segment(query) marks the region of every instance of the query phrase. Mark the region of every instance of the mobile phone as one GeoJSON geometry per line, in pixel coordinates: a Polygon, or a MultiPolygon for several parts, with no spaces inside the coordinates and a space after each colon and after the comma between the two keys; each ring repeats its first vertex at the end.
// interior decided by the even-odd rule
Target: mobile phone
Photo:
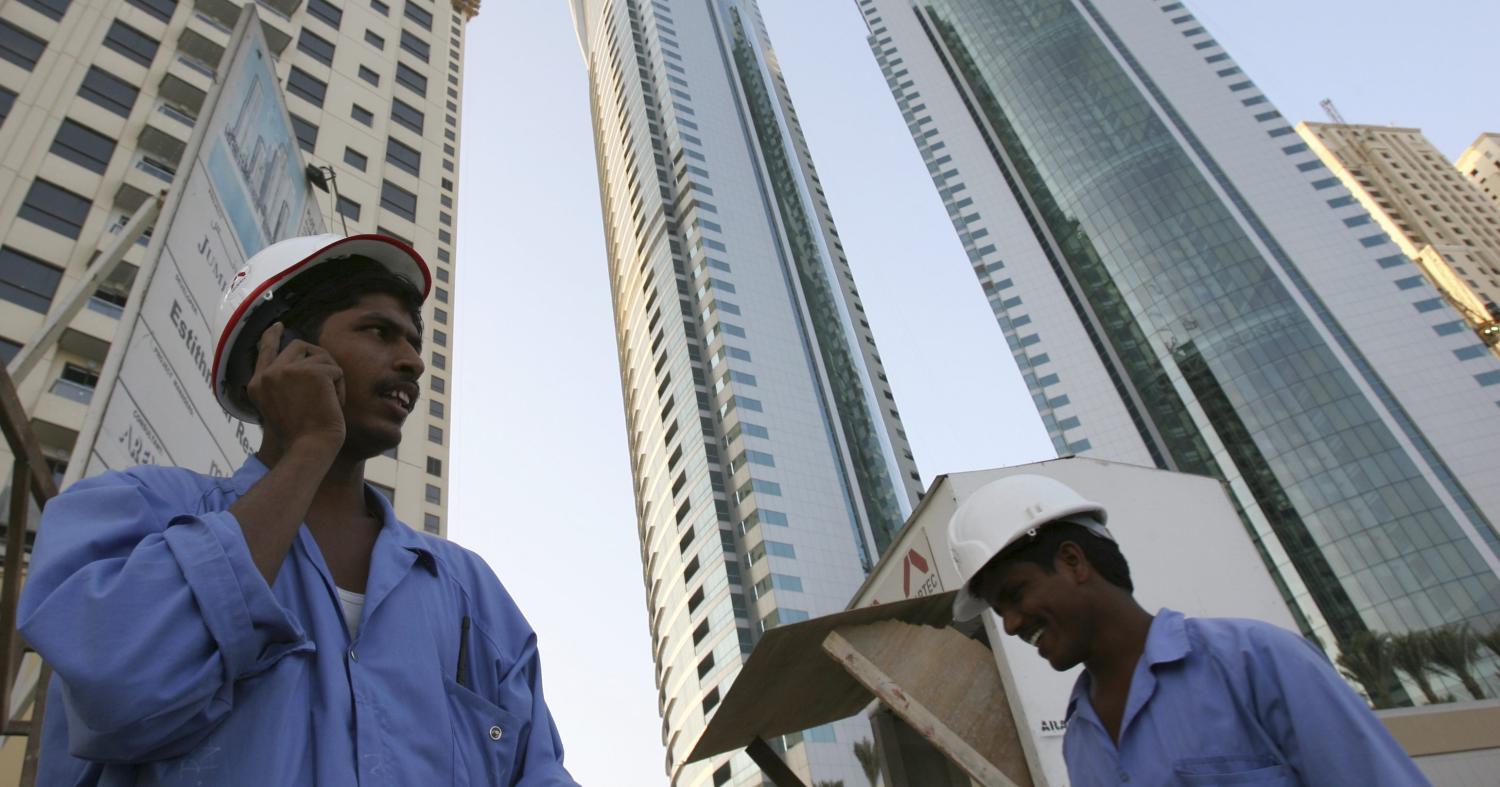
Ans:
{"type": "Polygon", "coordinates": [[[292,328],[284,326],[279,342],[278,353],[285,350],[292,341],[299,340],[308,341],[309,345],[314,343],[308,340],[297,331],[292,328]]]}

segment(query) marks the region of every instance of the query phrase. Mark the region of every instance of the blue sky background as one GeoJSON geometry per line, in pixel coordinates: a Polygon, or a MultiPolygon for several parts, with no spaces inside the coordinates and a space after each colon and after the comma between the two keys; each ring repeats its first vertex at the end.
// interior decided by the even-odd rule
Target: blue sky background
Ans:
{"type": "MultiPolygon", "coordinates": [[[[565,0],[488,0],[467,33],[459,215],[449,534],[488,559],[539,633],[548,700],[561,728],[570,767],[581,783],[605,787],[666,784],[607,274],[585,68],[565,0]]],[[[1001,336],[870,51],[854,0],[760,0],[865,305],[925,483],[941,473],[1047,459],[1053,454],[1001,336]]],[[[1317,101],[1332,96],[1347,121],[1418,126],[1452,159],[1482,131],[1500,131],[1500,105],[1494,98],[1494,31],[1500,28],[1500,4],[1490,0],[1371,1],[1199,0],[1188,5],[1291,121],[1324,119],[1317,101]]]]}

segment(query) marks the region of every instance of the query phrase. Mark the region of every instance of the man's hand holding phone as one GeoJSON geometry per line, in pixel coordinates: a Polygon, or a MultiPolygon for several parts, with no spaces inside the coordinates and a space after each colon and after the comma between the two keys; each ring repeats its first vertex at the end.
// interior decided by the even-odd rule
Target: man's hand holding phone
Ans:
{"type": "Polygon", "coordinates": [[[260,337],[255,371],[247,388],[248,396],[258,411],[262,428],[275,434],[285,449],[304,448],[336,453],[345,439],[343,371],[326,350],[301,338],[278,322],[267,329],[260,337]]]}

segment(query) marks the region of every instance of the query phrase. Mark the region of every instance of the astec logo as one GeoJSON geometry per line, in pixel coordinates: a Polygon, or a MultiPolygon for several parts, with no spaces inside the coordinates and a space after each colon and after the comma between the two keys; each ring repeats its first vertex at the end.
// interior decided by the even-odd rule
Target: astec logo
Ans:
{"type": "Polygon", "coordinates": [[[936,577],[927,575],[929,571],[929,564],[926,558],[914,549],[910,549],[903,560],[903,595],[908,598],[913,597],[912,586],[913,568],[922,579],[915,595],[922,596],[930,594],[935,588],[936,577]]]}

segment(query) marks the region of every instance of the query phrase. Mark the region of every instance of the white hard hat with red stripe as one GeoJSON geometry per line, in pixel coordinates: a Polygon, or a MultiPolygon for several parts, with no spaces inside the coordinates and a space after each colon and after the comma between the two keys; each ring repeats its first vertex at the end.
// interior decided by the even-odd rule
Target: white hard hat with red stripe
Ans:
{"type": "Polygon", "coordinates": [[[1044,526],[1065,521],[1081,525],[1096,535],[1114,541],[1113,537],[1105,527],[1107,513],[1102,505],[1088,500],[1064,483],[1050,477],[1032,474],[1017,474],[992,481],[970,495],[958,508],[949,523],[949,546],[962,581],[954,601],[954,619],[971,620],[989,606],[987,602],[972,594],[969,587],[974,576],[996,556],[1032,537],[1044,526]]]}
{"type": "Polygon", "coordinates": [[[403,241],[377,234],[345,236],[325,234],[284,239],[257,252],[235,275],[221,300],[214,324],[215,348],[212,369],[213,386],[216,398],[228,414],[250,423],[258,423],[258,416],[245,391],[255,364],[258,340],[266,328],[286,314],[291,305],[280,293],[290,282],[309,271],[356,257],[370,260],[409,280],[425,300],[432,284],[429,269],[422,256],[403,241]]]}

